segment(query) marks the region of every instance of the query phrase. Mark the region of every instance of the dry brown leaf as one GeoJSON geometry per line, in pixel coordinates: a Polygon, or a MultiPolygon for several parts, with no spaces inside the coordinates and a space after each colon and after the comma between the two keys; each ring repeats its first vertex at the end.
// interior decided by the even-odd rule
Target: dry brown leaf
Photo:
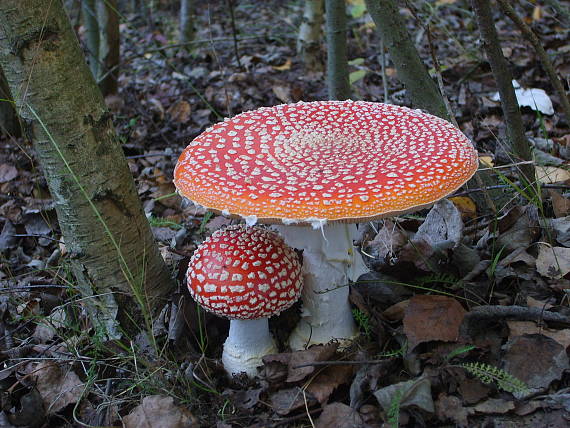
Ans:
{"type": "Polygon", "coordinates": [[[344,366],[332,366],[321,372],[317,376],[307,387],[305,391],[309,392],[322,404],[326,403],[331,394],[341,385],[347,383],[351,380],[353,372],[353,366],[349,365],[344,366]]]}
{"type": "Polygon", "coordinates": [[[292,64],[292,62],[291,58],[288,58],[282,65],[276,66],[272,66],[273,69],[279,71],[286,71],[290,69],[292,64]]]}
{"type": "Polygon", "coordinates": [[[354,428],[362,425],[363,421],[358,412],[345,404],[336,402],[329,404],[324,407],[322,412],[315,424],[315,428],[328,428],[332,427],[339,428],[354,428]]]}
{"type": "Polygon", "coordinates": [[[404,318],[405,312],[409,304],[409,300],[404,300],[393,305],[386,309],[382,314],[385,317],[390,321],[400,321],[404,318]]]}
{"type": "Polygon", "coordinates": [[[50,361],[30,365],[30,372],[35,380],[37,388],[41,395],[44,402],[45,408],[48,414],[56,413],[66,407],[67,405],[76,403],[79,399],[85,387],[84,383],[80,380],[76,373],[72,371],[70,365],[59,365],[50,361]]]}
{"type": "Polygon", "coordinates": [[[172,120],[178,123],[185,124],[190,120],[191,111],[191,107],[189,103],[185,100],[181,100],[170,106],[167,112],[170,116],[172,120]]]}
{"type": "Polygon", "coordinates": [[[553,211],[554,211],[555,217],[559,218],[566,216],[570,213],[570,199],[563,196],[557,191],[553,189],[548,189],[548,193],[551,199],[553,211]]]}
{"type": "Polygon", "coordinates": [[[535,166],[536,176],[537,180],[541,183],[546,184],[551,184],[565,181],[570,179],[570,173],[565,169],[560,168],[551,166],[535,166]]]}
{"type": "Polygon", "coordinates": [[[486,414],[502,414],[507,413],[515,408],[515,405],[513,401],[501,399],[491,398],[477,405],[472,408],[475,412],[486,414]]]}
{"type": "Polygon", "coordinates": [[[0,183],[5,183],[12,180],[18,176],[18,172],[16,168],[12,165],[11,164],[3,163],[4,164],[0,164],[0,183]]]}
{"type": "Polygon", "coordinates": [[[570,329],[557,330],[549,329],[545,327],[539,326],[534,322],[530,321],[506,321],[510,332],[509,339],[518,336],[522,336],[526,334],[540,334],[555,340],[559,343],[566,349],[570,344],[570,329]]]}
{"type": "Polygon", "coordinates": [[[449,199],[456,207],[460,212],[463,220],[475,218],[477,215],[477,208],[475,202],[471,198],[464,196],[463,197],[459,196],[460,197],[453,197],[449,199]]]}
{"type": "Polygon", "coordinates": [[[539,252],[536,262],[537,271],[543,276],[555,279],[560,279],[570,272],[570,248],[560,247],[551,247],[547,245],[540,245],[539,252]]]}
{"type": "Polygon", "coordinates": [[[451,420],[460,427],[468,427],[468,416],[473,413],[473,411],[463,406],[461,401],[458,397],[447,395],[441,392],[435,404],[436,412],[437,417],[441,420],[451,420]]]}
{"type": "Polygon", "coordinates": [[[172,397],[159,395],[149,396],[144,398],[141,404],[134,408],[123,420],[124,428],[187,428],[198,427],[198,422],[194,417],[187,409],[175,405],[172,397]]]}
{"type": "Polygon", "coordinates": [[[281,102],[286,103],[290,103],[292,102],[291,93],[291,88],[287,86],[281,85],[272,85],[272,90],[275,95],[281,102]]]}
{"type": "Polygon", "coordinates": [[[420,343],[437,340],[438,341],[457,341],[459,334],[459,329],[463,320],[466,311],[455,299],[446,296],[426,295],[418,295],[411,298],[403,320],[404,332],[408,338],[410,350],[414,348],[420,343]]]}

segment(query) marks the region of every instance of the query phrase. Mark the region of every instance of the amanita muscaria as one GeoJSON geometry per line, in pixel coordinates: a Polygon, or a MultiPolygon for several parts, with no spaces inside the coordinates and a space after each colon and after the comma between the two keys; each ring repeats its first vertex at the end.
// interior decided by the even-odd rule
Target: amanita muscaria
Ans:
{"type": "Polygon", "coordinates": [[[192,257],[187,272],[188,286],[192,297],[206,310],[231,319],[229,336],[225,342],[222,357],[224,367],[229,374],[244,372],[251,376],[256,375],[256,367],[262,365],[261,358],[265,355],[278,352],[268,328],[268,318],[279,313],[297,301],[301,293],[302,284],[301,265],[295,252],[275,232],[257,227],[247,227],[240,224],[216,231],[197,248],[192,257]]]}
{"type": "Polygon", "coordinates": [[[289,245],[303,250],[304,265],[303,318],[290,337],[289,343],[294,350],[313,344],[354,337],[356,330],[350,311],[347,283],[363,272],[361,256],[352,246],[356,228],[354,224],[413,211],[429,206],[461,187],[477,170],[477,154],[469,140],[456,128],[446,121],[418,110],[380,103],[344,101],[321,101],[274,106],[245,112],[211,127],[190,143],[180,156],[175,172],[175,183],[180,194],[197,204],[224,215],[244,218],[247,224],[264,223],[279,224],[278,230],[289,245]]]}

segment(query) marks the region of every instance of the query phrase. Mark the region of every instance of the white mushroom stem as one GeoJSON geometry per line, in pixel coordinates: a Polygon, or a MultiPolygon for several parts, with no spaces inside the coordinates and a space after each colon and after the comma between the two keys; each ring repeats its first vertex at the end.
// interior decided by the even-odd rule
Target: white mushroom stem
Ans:
{"type": "Polygon", "coordinates": [[[349,280],[354,281],[367,270],[359,253],[353,246],[353,240],[356,235],[356,226],[352,224],[323,225],[321,229],[298,226],[275,226],[288,245],[303,250],[303,264],[304,286],[302,293],[303,304],[302,319],[289,338],[289,345],[294,350],[304,349],[313,344],[327,343],[333,339],[343,341],[353,339],[358,333],[349,305],[349,280]]]}
{"type": "Polygon", "coordinates": [[[258,374],[256,368],[262,364],[262,357],[266,355],[278,352],[276,345],[269,331],[268,324],[268,318],[261,318],[253,320],[241,320],[235,319],[230,321],[230,326],[229,335],[224,344],[222,360],[225,370],[231,375],[245,372],[248,376],[252,377],[258,374]]]}

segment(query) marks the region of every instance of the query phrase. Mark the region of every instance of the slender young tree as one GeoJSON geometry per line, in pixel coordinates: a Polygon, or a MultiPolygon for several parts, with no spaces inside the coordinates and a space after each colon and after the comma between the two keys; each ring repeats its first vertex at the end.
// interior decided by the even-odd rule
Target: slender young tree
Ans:
{"type": "Polygon", "coordinates": [[[302,59],[306,69],[310,71],[323,71],[323,65],[320,59],[320,51],[322,35],[322,26],[324,19],[324,0],[305,0],[303,15],[297,39],[297,53],[302,59]]]}
{"type": "MultiPolygon", "coordinates": [[[[518,103],[512,83],[513,77],[507,61],[503,55],[491,11],[489,0],[471,0],[479,28],[484,49],[499,91],[502,109],[506,124],[507,133],[512,151],[517,160],[526,161],[532,160],[532,154],[530,145],[525,135],[523,123],[518,103]]],[[[521,179],[527,184],[534,182],[534,169],[531,164],[520,165],[521,179]]]]}
{"type": "Polygon", "coordinates": [[[104,96],[118,93],[118,82],[120,54],[120,42],[119,21],[118,4],[117,0],[98,0],[97,8],[99,35],[99,65],[97,79],[100,88],[104,96]]]}
{"type": "Polygon", "coordinates": [[[325,0],[326,18],[327,50],[327,80],[328,94],[330,99],[343,100],[350,98],[351,94],[349,79],[348,66],[346,24],[347,21],[346,14],[345,0],[325,0]]]}
{"type": "Polygon", "coordinates": [[[86,32],[86,42],[88,63],[93,75],[97,78],[99,74],[99,27],[97,15],[97,0],[82,0],[82,12],[83,20],[86,32]]]}
{"type": "MultiPolygon", "coordinates": [[[[179,30],[180,34],[179,39],[180,43],[184,44],[190,42],[194,39],[195,33],[194,13],[195,7],[194,0],[181,0],[180,4],[179,30]]],[[[186,46],[183,47],[187,50],[191,50],[186,46]]]]}
{"type": "Polygon", "coordinates": [[[406,29],[405,23],[400,15],[396,0],[365,0],[368,11],[374,22],[379,36],[384,42],[397,71],[399,80],[404,84],[414,106],[420,108],[445,119],[450,119],[441,94],[436,84],[431,78],[416,49],[406,29]]]}
{"type": "Polygon", "coordinates": [[[102,328],[110,338],[119,337],[121,329],[131,332],[150,322],[149,316],[168,294],[173,284],[168,271],[159,253],[147,220],[144,215],[132,178],[109,114],[60,1],[26,0],[1,0],[0,5],[0,65],[4,70],[12,93],[34,143],[34,147],[54,201],[64,241],[70,255],[68,259],[87,308],[95,325],[102,328]]]}

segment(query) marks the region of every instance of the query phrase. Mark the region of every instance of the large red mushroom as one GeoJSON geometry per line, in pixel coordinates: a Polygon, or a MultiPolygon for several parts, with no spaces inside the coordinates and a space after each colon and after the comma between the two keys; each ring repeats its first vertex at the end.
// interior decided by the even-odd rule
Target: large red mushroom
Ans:
{"type": "Polygon", "coordinates": [[[353,247],[356,228],[353,224],[421,209],[452,193],[466,182],[477,170],[477,154],[469,140],[456,128],[446,121],[418,110],[378,103],[345,101],[321,101],[274,106],[246,112],[211,127],[191,142],[181,155],[175,170],[175,183],[180,193],[195,203],[225,215],[244,218],[250,226],[257,222],[281,224],[278,229],[288,244],[303,250],[305,284],[303,294],[303,319],[290,338],[292,348],[299,349],[311,344],[351,338],[357,333],[349,308],[347,283],[363,272],[361,256],[353,247]]]}

